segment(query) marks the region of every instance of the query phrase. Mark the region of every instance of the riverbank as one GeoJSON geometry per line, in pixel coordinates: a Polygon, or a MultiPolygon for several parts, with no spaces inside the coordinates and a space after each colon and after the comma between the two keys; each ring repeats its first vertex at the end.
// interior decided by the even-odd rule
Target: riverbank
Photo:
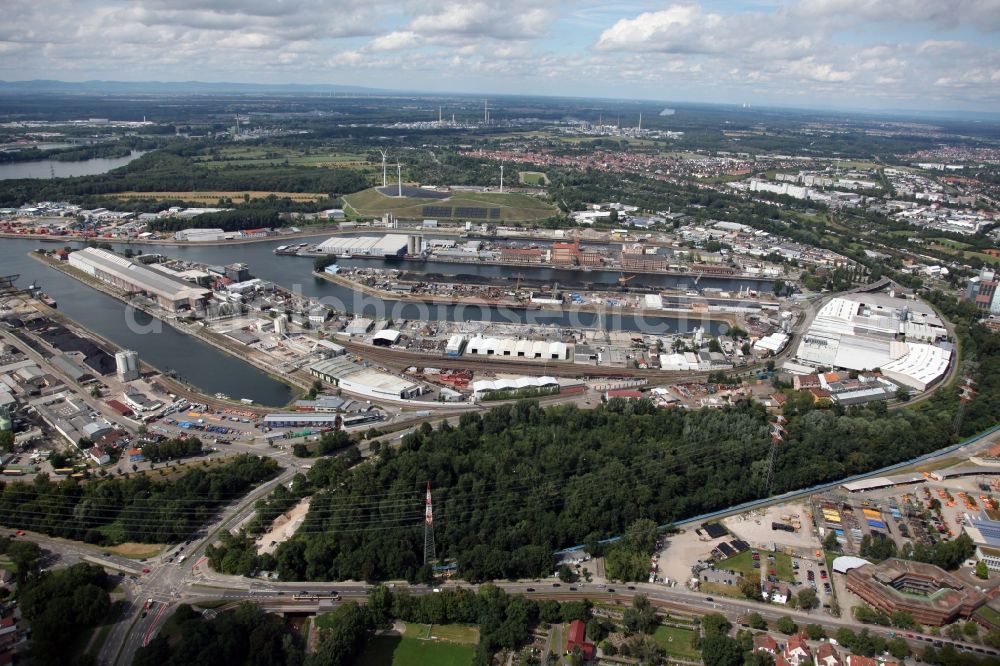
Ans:
{"type": "MultiPolygon", "coordinates": [[[[37,252],[30,252],[29,255],[37,261],[64,274],[117,300],[131,306],[185,334],[192,336],[226,354],[255,367],[264,372],[273,379],[301,392],[308,390],[313,380],[306,375],[298,375],[281,372],[265,362],[250,355],[245,347],[241,348],[218,335],[200,326],[189,325],[179,319],[166,316],[162,313],[126,298],[122,293],[110,286],[83,273],[64,263],[37,252]]],[[[236,400],[225,400],[210,397],[195,389],[199,394],[198,402],[214,403],[223,405],[227,408],[240,408],[247,409],[247,405],[236,400]]],[[[289,403],[272,407],[281,408],[297,399],[298,395],[293,394],[289,403]]],[[[82,326],[91,335],[98,339],[105,339],[82,326]]],[[[164,378],[174,380],[158,370],[164,378]]],[[[121,348],[109,342],[116,350],[121,348]]]]}
{"type": "Polygon", "coordinates": [[[732,326],[738,324],[737,315],[733,313],[705,312],[676,309],[651,309],[627,307],[610,308],[602,305],[582,304],[559,305],[555,304],[526,304],[514,301],[494,301],[472,297],[451,297],[447,296],[400,294],[360,284],[346,277],[322,272],[313,271],[313,276],[367,295],[386,300],[403,300],[437,305],[474,306],[493,307],[526,310],[562,312],[567,309],[597,314],[606,314],[610,311],[630,315],[644,317],[659,317],[675,315],[683,315],[696,316],[700,319],[722,322],[732,326]]]}

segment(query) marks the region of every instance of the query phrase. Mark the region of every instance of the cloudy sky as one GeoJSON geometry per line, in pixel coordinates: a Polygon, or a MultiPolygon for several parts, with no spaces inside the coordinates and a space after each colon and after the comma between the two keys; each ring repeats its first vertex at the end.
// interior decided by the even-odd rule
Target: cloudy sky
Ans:
{"type": "Polygon", "coordinates": [[[329,83],[444,92],[540,94],[849,108],[952,109],[994,111],[1000,108],[1000,0],[706,0],[686,2],[499,0],[2,0],[3,20],[0,24],[0,79],[129,80],[329,83]]]}

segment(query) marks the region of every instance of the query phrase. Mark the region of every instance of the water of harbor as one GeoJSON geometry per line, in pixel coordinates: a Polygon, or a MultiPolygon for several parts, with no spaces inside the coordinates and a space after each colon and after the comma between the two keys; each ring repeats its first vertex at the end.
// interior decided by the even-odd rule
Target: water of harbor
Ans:
{"type": "Polygon", "coordinates": [[[133,151],[130,155],[116,158],[98,158],[76,161],[62,161],[50,159],[16,163],[0,164],[0,180],[23,179],[43,179],[84,176],[102,174],[114,169],[125,165],[143,155],[143,151],[133,151]]]}
{"type": "Polygon", "coordinates": [[[192,336],[183,333],[137,310],[127,309],[123,303],[29,257],[26,253],[39,247],[54,249],[60,245],[41,243],[35,240],[7,239],[0,239],[0,275],[20,274],[17,285],[23,288],[34,282],[57,301],[57,309],[78,323],[124,348],[137,350],[141,359],[162,370],[175,370],[181,379],[208,394],[224,393],[234,398],[247,398],[264,405],[279,406],[288,403],[292,396],[291,389],[250,364],[220,351],[192,336]]]}
{"type": "MultiPolygon", "coordinates": [[[[700,326],[713,336],[725,331],[726,323],[697,317],[662,316],[626,314],[610,305],[601,313],[579,310],[568,305],[558,310],[529,310],[470,305],[429,304],[364,296],[348,288],[312,275],[313,260],[309,258],[274,255],[273,250],[280,245],[287,244],[287,240],[242,244],[191,246],[141,245],[133,248],[208,265],[224,265],[236,262],[248,263],[252,275],[315,299],[336,309],[378,319],[441,321],[478,321],[572,328],[596,328],[662,335],[691,332],[700,326]]],[[[417,262],[354,258],[337,260],[344,267],[396,268],[414,271],[450,274],[462,273],[488,277],[515,277],[519,274],[538,280],[565,285],[578,284],[582,281],[616,286],[620,273],[612,271],[585,272],[561,269],[436,262],[417,262]]],[[[681,289],[712,287],[736,292],[740,289],[772,289],[769,281],[716,278],[695,278],[657,274],[639,274],[629,285],[681,289]]],[[[115,249],[121,251],[126,245],[116,245],[115,249]]]]}

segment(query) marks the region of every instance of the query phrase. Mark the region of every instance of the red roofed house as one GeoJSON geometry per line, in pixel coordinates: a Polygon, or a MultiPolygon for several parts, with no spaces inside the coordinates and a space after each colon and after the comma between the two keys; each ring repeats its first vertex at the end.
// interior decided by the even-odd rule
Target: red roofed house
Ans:
{"type": "Polygon", "coordinates": [[[878,666],[878,661],[872,658],[856,655],[850,655],[846,657],[847,666],[878,666]]]}
{"type": "Polygon", "coordinates": [[[813,661],[812,653],[802,634],[797,634],[790,637],[783,654],[788,663],[794,666],[802,666],[802,664],[808,663],[813,661]]]}
{"type": "Polygon", "coordinates": [[[824,642],[819,645],[815,656],[815,666],[843,666],[843,662],[838,653],[832,644],[824,642]]]}
{"type": "Polygon", "coordinates": [[[593,658],[594,654],[594,644],[586,641],[586,624],[581,620],[573,620],[570,624],[566,646],[567,653],[572,653],[576,647],[580,647],[580,652],[584,659],[589,660],[593,658]]]}
{"type": "Polygon", "coordinates": [[[793,377],[793,388],[796,390],[800,390],[821,386],[819,375],[797,375],[793,377]]]}
{"type": "Polygon", "coordinates": [[[774,638],[768,634],[762,633],[754,636],[753,641],[753,652],[769,652],[772,656],[777,654],[778,650],[778,645],[774,638]]]}

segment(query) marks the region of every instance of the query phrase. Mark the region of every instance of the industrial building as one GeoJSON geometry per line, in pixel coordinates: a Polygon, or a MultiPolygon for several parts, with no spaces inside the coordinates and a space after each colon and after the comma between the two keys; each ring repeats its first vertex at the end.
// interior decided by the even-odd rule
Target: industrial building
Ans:
{"type": "Polygon", "coordinates": [[[191,229],[185,229],[175,232],[174,236],[174,240],[186,242],[216,242],[226,240],[226,234],[222,229],[216,228],[193,228],[191,229]]]}
{"type": "Polygon", "coordinates": [[[338,415],[334,413],[305,413],[298,412],[294,413],[275,413],[265,415],[262,421],[262,426],[273,428],[306,427],[332,428],[337,426],[338,415]]]}
{"type": "Polygon", "coordinates": [[[191,309],[201,309],[211,295],[211,291],[193,286],[189,283],[175,279],[160,272],[109,251],[96,248],[86,248],[70,253],[69,258],[70,265],[79,270],[129,293],[142,293],[156,300],[160,307],[173,312],[191,309]]]}
{"type": "Polygon", "coordinates": [[[353,393],[373,398],[395,400],[416,398],[424,392],[421,385],[405,379],[360,365],[349,359],[341,357],[323,360],[310,365],[308,369],[311,375],[331,384],[353,393]]]}
{"type": "Polygon", "coordinates": [[[119,381],[123,383],[139,379],[140,373],[139,361],[137,352],[130,350],[125,350],[115,353],[117,376],[119,381]]]}
{"type": "Polygon", "coordinates": [[[521,377],[513,379],[480,380],[472,382],[472,389],[476,399],[482,399],[492,393],[500,391],[516,391],[528,388],[559,387],[558,381],[555,377],[544,376],[542,377],[521,377]]]}
{"type": "Polygon", "coordinates": [[[569,352],[567,344],[560,342],[521,340],[517,340],[506,338],[485,338],[477,336],[469,340],[466,346],[466,354],[481,356],[491,356],[530,359],[559,360],[567,360],[569,352]]]}
{"type": "Polygon", "coordinates": [[[317,251],[322,253],[343,256],[403,257],[410,246],[406,235],[398,234],[387,234],[382,236],[334,237],[329,239],[317,246],[317,251]]]}
{"type": "Polygon", "coordinates": [[[856,594],[872,606],[889,614],[899,611],[909,612],[919,624],[939,626],[972,616],[975,611],[986,602],[986,597],[971,585],[933,565],[894,558],[890,558],[878,565],[866,565],[851,569],[846,576],[847,589],[856,594]]]}
{"type": "Polygon", "coordinates": [[[883,294],[850,294],[832,299],[821,308],[808,330],[803,335],[796,353],[797,361],[817,367],[841,368],[856,371],[880,369],[885,377],[901,385],[923,391],[945,375],[951,362],[951,348],[911,340],[937,341],[948,335],[943,323],[930,307],[919,301],[899,299],[883,294]]]}

